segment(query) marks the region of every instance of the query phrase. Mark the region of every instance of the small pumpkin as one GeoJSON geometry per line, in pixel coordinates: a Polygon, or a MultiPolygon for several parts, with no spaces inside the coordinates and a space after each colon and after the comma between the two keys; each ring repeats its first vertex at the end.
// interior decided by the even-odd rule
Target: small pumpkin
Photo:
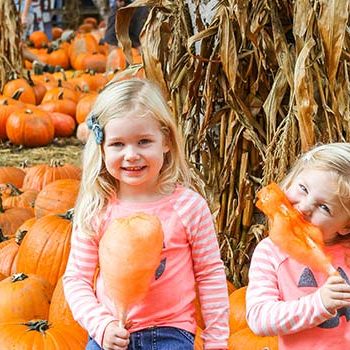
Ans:
{"type": "Polygon", "coordinates": [[[29,40],[35,48],[41,48],[47,46],[47,45],[49,42],[47,35],[42,31],[33,31],[29,36],[29,40]]]}

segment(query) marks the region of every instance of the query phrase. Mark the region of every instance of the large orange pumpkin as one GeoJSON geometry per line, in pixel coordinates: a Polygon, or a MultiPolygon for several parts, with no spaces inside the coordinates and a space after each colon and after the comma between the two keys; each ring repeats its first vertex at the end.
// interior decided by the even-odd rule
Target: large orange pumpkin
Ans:
{"type": "Polygon", "coordinates": [[[46,318],[48,314],[49,310],[50,301],[53,289],[46,280],[36,275],[27,275],[23,273],[19,273],[11,276],[0,281],[0,322],[7,322],[19,319],[46,318]]]}
{"type": "Polygon", "coordinates": [[[34,147],[45,146],[51,143],[54,137],[54,125],[49,115],[45,112],[38,109],[19,109],[11,114],[7,120],[6,127],[7,136],[12,143],[16,145],[22,145],[28,147],[34,147]]]}
{"type": "Polygon", "coordinates": [[[23,183],[23,189],[32,189],[40,191],[48,184],[57,180],[70,178],[73,179],[80,179],[81,175],[81,169],[73,164],[64,164],[57,160],[53,160],[48,164],[38,164],[29,168],[26,173],[23,183]]]}
{"type": "Polygon", "coordinates": [[[22,242],[18,251],[17,266],[17,270],[26,273],[31,273],[39,275],[45,278],[50,282],[52,286],[56,285],[58,280],[64,273],[70,249],[70,242],[72,227],[71,216],[46,215],[36,221],[27,233],[22,242]]]}
{"type": "Polygon", "coordinates": [[[1,324],[0,341],[2,349],[21,350],[31,350],[35,349],[50,350],[84,350],[88,340],[86,335],[81,335],[80,330],[77,326],[70,324],[69,326],[62,324],[50,324],[45,320],[19,320],[1,324]]]}

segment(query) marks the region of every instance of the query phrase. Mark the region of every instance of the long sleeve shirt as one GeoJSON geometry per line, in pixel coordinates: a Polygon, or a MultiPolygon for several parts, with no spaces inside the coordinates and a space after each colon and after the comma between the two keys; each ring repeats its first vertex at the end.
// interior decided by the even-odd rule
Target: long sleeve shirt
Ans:
{"type": "Polygon", "coordinates": [[[112,201],[107,209],[98,233],[94,239],[82,238],[77,232],[73,232],[71,252],[63,280],[65,295],[75,318],[101,346],[106,326],[112,321],[117,320],[117,312],[112,302],[106,295],[103,281],[100,274],[97,275],[94,293],[94,277],[98,261],[99,239],[111,220],[140,212],[158,216],[161,222],[164,233],[164,244],[161,257],[161,264],[144,300],[130,309],[127,316],[133,323],[131,332],[154,326],[168,326],[177,327],[195,333],[196,327],[194,316],[195,280],[198,285],[203,317],[207,326],[202,335],[206,349],[227,349],[227,342],[229,334],[228,321],[228,296],[225,276],[212,219],[209,209],[204,199],[194,191],[178,186],[173,193],[155,202],[139,203],[129,203],[116,200],[112,201]]]}
{"type": "MultiPolygon", "coordinates": [[[[252,258],[249,274],[249,281],[246,298],[247,306],[247,321],[254,333],[264,336],[269,335],[279,335],[279,350],[291,349],[296,350],[314,349],[321,350],[325,349],[342,350],[350,348],[350,308],[340,308],[335,316],[327,311],[322,302],[319,289],[326,281],[327,276],[319,272],[313,271],[308,267],[297,262],[279,249],[269,238],[265,238],[257,245],[252,258]]],[[[332,257],[332,263],[341,275],[349,284],[350,270],[345,262],[346,249],[338,244],[326,248],[326,253],[332,257]]]]}

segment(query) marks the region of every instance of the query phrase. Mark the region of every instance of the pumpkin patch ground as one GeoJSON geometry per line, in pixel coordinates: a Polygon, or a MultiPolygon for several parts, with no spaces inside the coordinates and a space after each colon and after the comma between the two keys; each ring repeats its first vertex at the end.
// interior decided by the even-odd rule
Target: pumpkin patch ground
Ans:
{"type": "Polygon", "coordinates": [[[43,147],[29,148],[14,145],[9,142],[0,142],[0,166],[31,166],[37,164],[48,163],[52,160],[58,160],[65,164],[70,163],[79,166],[81,165],[81,154],[84,146],[75,136],[65,138],[55,138],[51,144],[43,147]]]}

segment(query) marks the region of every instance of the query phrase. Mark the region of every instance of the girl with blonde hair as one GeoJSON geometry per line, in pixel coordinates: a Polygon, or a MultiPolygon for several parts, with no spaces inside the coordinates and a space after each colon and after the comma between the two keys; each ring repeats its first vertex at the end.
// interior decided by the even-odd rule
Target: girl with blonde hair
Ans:
{"type": "Polygon", "coordinates": [[[157,87],[147,80],[133,79],[109,83],[100,94],[88,119],[88,124],[91,132],[84,150],[81,186],[76,205],[71,251],[63,281],[65,294],[75,319],[88,331],[90,338],[87,349],[149,349],[155,346],[160,350],[175,349],[192,349],[196,327],[194,315],[195,282],[198,286],[206,328],[202,337],[208,349],[227,349],[228,329],[228,300],[225,274],[210,212],[205,200],[189,187],[189,172],[185,160],[182,142],[172,115],[166,101],[157,87]],[[133,306],[127,315],[132,324],[128,330],[118,326],[118,319],[112,303],[106,294],[100,273],[94,286],[94,277],[98,262],[99,241],[110,221],[116,218],[128,216],[137,212],[155,215],[160,219],[164,233],[164,240],[160,266],[157,270],[146,298],[140,304],[133,306]]]}
{"type": "Polygon", "coordinates": [[[298,261],[281,249],[268,237],[259,242],[253,254],[249,274],[249,283],[247,291],[247,318],[249,326],[256,334],[264,336],[278,335],[279,350],[329,349],[336,350],[348,349],[350,345],[350,278],[349,251],[350,231],[350,143],[331,143],[317,146],[300,157],[280,185],[293,207],[298,210],[304,219],[320,229],[326,252],[337,272],[329,276],[298,261]]]}

